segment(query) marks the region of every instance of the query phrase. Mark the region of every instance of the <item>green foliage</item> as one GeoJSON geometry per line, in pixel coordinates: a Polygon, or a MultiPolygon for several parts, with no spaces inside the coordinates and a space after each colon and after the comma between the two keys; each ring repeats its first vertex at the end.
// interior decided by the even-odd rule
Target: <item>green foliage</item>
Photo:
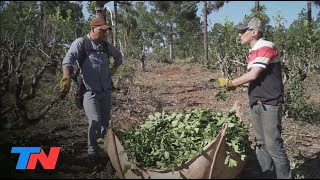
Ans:
{"type": "Polygon", "coordinates": [[[223,100],[221,101],[226,101],[227,97],[228,99],[227,91],[228,90],[224,89],[219,91],[218,92],[215,96],[217,99],[217,101],[223,100]]]}
{"type": "Polygon", "coordinates": [[[52,36],[63,34],[61,38],[63,38],[63,39],[55,39],[56,42],[60,42],[60,40],[62,40],[64,44],[65,43],[71,43],[71,39],[74,39],[83,35],[83,26],[85,23],[84,17],[82,11],[82,5],[78,4],[79,3],[74,3],[67,1],[44,1],[40,3],[40,7],[42,7],[43,16],[42,17],[44,20],[52,18],[54,15],[57,19],[59,15],[60,16],[57,20],[61,21],[60,24],[61,26],[56,27],[54,23],[54,27],[51,27],[51,23],[49,20],[48,25],[48,30],[52,30],[53,35],[52,36]],[[63,31],[65,32],[56,32],[57,28],[61,31],[65,30],[63,31]],[[62,20],[66,20],[63,23],[62,20]]]}
{"type": "Polygon", "coordinates": [[[305,84],[304,80],[306,79],[308,74],[317,72],[320,66],[319,65],[320,54],[319,52],[320,32],[315,29],[319,26],[319,22],[317,20],[312,22],[311,31],[308,28],[307,14],[304,9],[299,13],[299,18],[296,20],[286,29],[283,23],[281,23],[283,19],[281,16],[276,17],[276,25],[271,40],[275,42],[279,49],[282,58],[285,83],[287,88],[285,110],[286,115],[302,121],[312,121],[317,114],[319,114],[319,108],[307,103],[307,98],[305,94],[305,84]]]}
{"type": "Polygon", "coordinates": [[[283,37],[286,35],[287,31],[285,24],[286,22],[280,11],[278,11],[276,15],[276,16],[273,17],[273,19],[275,23],[275,27],[271,29],[270,28],[268,32],[267,30],[267,39],[273,42],[277,47],[279,51],[281,56],[283,56],[286,51],[287,47],[287,42],[285,38],[283,37]]]}
{"type": "Polygon", "coordinates": [[[287,63],[290,69],[294,69],[301,70],[308,72],[312,72],[316,71],[319,67],[320,47],[320,32],[318,29],[320,24],[319,21],[312,21],[311,31],[307,28],[308,24],[306,16],[306,12],[302,11],[299,16],[298,20],[294,21],[290,26],[285,36],[287,41],[285,48],[285,50],[290,58],[287,63]],[[295,66],[293,67],[290,66],[295,66]]]}
{"type": "MultiPolygon", "coordinates": [[[[195,59],[200,55],[199,50],[199,44],[202,44],[200,40],[201,35],[200,24],[200,18],[196,14],[197,8],[195,3],[183,1],[175,2],[164,1],[164,2],[155,2],[151,2],[153,8],[152,8],[150,13],[153,18],[153,20],[156,24],[156,30],[157,30],[154,34],[153,49],[156,46],[162,46],[168,48],[169,53],[167,54],[168,58],[167,57],[168,61],[173,61],[177,56],[182,58],[191,55],[195,59]],[[171,50],[172,57],[170,57],[170,52],[171,50]]],[[[156,52],[162,52],[161,50],[156,52]]]]}
{"type": "Polygon", "coordinates": [[[220,67],[219,68],[222,72],[223,76],[230,78],[238,71],[244,71],[245,67],[247,53],[247,49],[239,44],[237,39],[238,35],[237,31],[233,28],[234,24],[227,19],[226,20],[225,24],[215,23],[213,27],[209,33],[209,40],[210,44],[209,49],[210,54],[207,66],[210,68],[220,67]]]}
{"type": "Polygon", "coordinates": [[[54,29],[53,31],[56,36],[55,38],[59,41],[66,42],[72,42],[76,37],[73,36],[74,27],[71,20],[71,9],[67,10],[67,14],[65,18],[61,15],[61,12],[59,7],[56,7],[55,12],[54,14],[49,17],[49,18],[52,22],[53,27],[54,29]]]}
{"type": "Polygon", "coordinates": [[[73,3],[69,1],[43,1],[42,0],[41,5],[43,8],[43,12],[46,14],[53,14],[55,13],[57,8],[59,8],[61,12],[62,17],[65,18],[68,16],[71,16],[71,19],[74,21],[78,22],[82,21],[84,17],[82,13],[82,5],[76,4],[78,3],[73,3]],[[70,12],[68,12],[69,10],[70,12]],[[69,13],[71,12],[71,14],[69,13]]]}
{"type": "Polygon", "coordinates": [[[139,6],[141,12],[136,9],[135,7],[131,6],[125,6],[119,9],[118,22],[116,22],[122,25],[118,28],[119,32],[124,32],[122,33],[118,33],[119,36],[118,36],[120,40],[123,40],[123,47],[124,55],[127,57],[131,57],[135,58],[139,56],[140,53],[144,50],[144,46],[147,45],[146,41],[142,35],[143,29],[138,25],[137,21],[141,18],[141,14],[144,14],[146,11],[146,7],[143,7],[139,6]]]}
{"type": "Polygon", "coordinates": [[[287,95],[287,97],[285,105],[285,114],[297,120],[309,122],[315,122],[318,117],[320,114],[320,106],[318,105],[307,104],[307,98],[304,93],[305,89],[304,77],[300,77],[302,76],[300,74],[296,74],[291,77],[288,84],[287,95]]]}
{"type": "Polygon", "coordinates": [[[90,18],[88,19],[91,19],[92,18],[94,13],[95,3],[94,1],[88,1],[86,9],[88,10],[86,11],[90,13],[90,18]]]}
{"type": "Polygon", "coordinates": [[[243,123],[239,121],[235,114],[235,109],[225,113],[215,112],[209,109],[203,109],[199,108],[195,109],[186,110],[180,113],[174,112],[158,112],[148,117],[143,124],[136,128],[128,131],[120,129],[114,129],[117,135],[121,141],[131,161],[141,167],[147,167],[161,169],[169,169],[177,167],[201,153],[204,147],[210,143],[217,135],[220,131],[224,123],[228,123],[227,135],[226,133],[227,147],[227,151],[228,155],[225,162],[230,167],[237,166],[236,162],[231,158],[234,153],[242,157],[242,161],[246,157],[246,153],[249,147],[248,137],[246,129],[243,123]],[[144,147],[140,145],[144,143],[144,147]]]}
{"type": "Polygon", "coordinates": [[[82,13],[79,5],[65,1],[59,2],[53,2],[31,1],[27,2],[19,1],[8,1],[1,7],[0,14],[1,23],[0,44],[1,57],[0,64],[0,85],[1,89],[0,98],[0,107],[6,107],[6,111],[2,111],[0,115],[1,123],[11,124],[9,128],[16,125],[18,126],[25,122],[33,124],[44,118],[46,114],[53,104],[59,100],[59,97],[53,94],[53,81],[58,74],[56,70],[60,65],[59,61],[65,53],[63,47],[65,43],[70,43],[72,39],[76,37],[81,25],[81,21],[82,13]]]}
{"type": "Polygon", "coordinates": [[[126,82],[133,83],[136,73],[136,70],[132,66],[134,63],[133,64],[131,60],[126,60],[119,68],[119,72],[116,74],[118,78],[118,84],[126,84],[126,82]]]}
{"type": "Polygon", "coordinates": [[[168,55],[169,53],[169,49],[166,47],[162,47],[158,45],[159,46],[155,46],[153,51],[152,58],[153,59],[157,62],[165,63],[169,63],[168,55]]]}
{"type": "Polygon", "coordinates": [[[197,8],[195,4],[185,7],[187,5],[182,5],[182,10],[180,16],[181,16],[177,22],[176,25],[178,34],[176,39],[175,42],[176,47],[175,52],[176,57],[180,59],[190,58],[195,62],[201,62],[199,57],[202,57],[203,50],[203,46],[199,46],[199,44],[203,45],[203,33],[202,35],[201,30],[200,17],[196,16],[197,8]]]}
{"type": "MultiPolygon", "coordinates": [[[[251,9],[251,14],[248,16],[252,17],[256,17],[259,18],[264,26],[268,24],[269,24],[270,20],[270,19],[266,13],[266,7],[264,5],[260,5],[258,9],[258,10],[257,12],[255,8],[251,9]]],[[[244,17],[247,18],[247,16],[244,17]]]]}

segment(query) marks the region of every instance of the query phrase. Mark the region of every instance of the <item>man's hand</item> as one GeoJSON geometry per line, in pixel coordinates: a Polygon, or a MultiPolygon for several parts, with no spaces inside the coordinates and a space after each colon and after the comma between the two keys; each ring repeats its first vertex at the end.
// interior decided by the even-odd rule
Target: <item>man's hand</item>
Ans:
{"type": "Polygon", "coordinates": [[[65,77],[63,77],[60,82],[60,91],[65,94],[66,94],[70,91],[71,83],[71,77],[69,76],[65,77]]]}
{"type": "Polygon", "coordinates": [[[111,74],[112,76],[116,73],[117,69],[117,67],[113,66],[111,69],[111,74]]]}
{"type": "Polygon", "coordinates": [[[218,80],[217,80],[219,84],[220,87],[225,87],[229,90],[235,90],[236,88],[237,87],[232,84],[232,80],[230,80],[226,78],[218,78],[218,80]]]}

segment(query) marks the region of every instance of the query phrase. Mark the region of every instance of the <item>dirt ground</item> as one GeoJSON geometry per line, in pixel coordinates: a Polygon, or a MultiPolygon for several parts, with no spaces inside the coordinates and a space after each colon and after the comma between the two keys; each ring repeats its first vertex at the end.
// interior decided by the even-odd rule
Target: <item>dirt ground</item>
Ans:
{"type": "MultiPolygon", "coordinates": [[[[96,178],[100,179],[104,178],[113,179],[117,178],[111,163],[106,160],[107,164],[104,170],[100,172],[94,172],[88,168],[86,149],[87,124],[85,115],[83,111],[77,110],[71,101],[69,96],[53,107],[46,119],[40,122],[36,125],[25,129],[4,130],[0,132],[0,158],[1,162],[0,167],[0,177],[19,178],[53,178],[63,179],[68,178],[75,179],[80,178],[91,179],[96,178]],[[12,146],[42,146],[48,153],[48,147],[57,146],[62,148],[55,170],[45,171],[38,165],[35,171],[19,171],[15,169],[18,155],[10,153],[12,146]]],[[[236,91],[227,92],[228,97],[226,101],[218,100],[215,95],[222,89],[217,88],[208,82],[211,79],[215,79],[222,75],[217,71],[213,72],[198,65],[182,62],[176,62],[173,64],[147,64],[147,72],[143,72],[137,67],[137,75],[132,82],[122,83],[115,78],[115,84],[118,89],[112,92],[113,104],[111,127],[121,127],[127,129],[141,123],[148,115],[160,110],[171,111],[179,111],[195,107],[203,107],[210,108],[216,111],[224,111],[230,109],[236,100],[241,101],[241,118],[248,127],[250,135],[249,140],[252,140],[250,117],[247,95],[247,90],[238,88],[236,91]]],[[[320,166],[320,135],[319,133],[320,125],[299,122],[284,116],[283,121],[283,137],[286,150],[291,163],[293,177],[299,179],[307,178],[316,179],[320,178],[319,168],[320,166]]],[[[248,154],[249,157],[246,165],[238,179],[254,179],[259,177],[260,168],[253,151],[248,154]]],[[[319,87],[317,83],[320,79],[319,76],[311,79],[306,93],[310,96],[310,102],[320,103],[319,87]]]]}

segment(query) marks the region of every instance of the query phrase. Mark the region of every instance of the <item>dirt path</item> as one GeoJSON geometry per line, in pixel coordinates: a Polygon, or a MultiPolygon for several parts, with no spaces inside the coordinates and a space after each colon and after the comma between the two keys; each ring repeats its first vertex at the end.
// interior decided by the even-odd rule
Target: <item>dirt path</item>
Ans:
{"type": "MultiPolygon", "coordinates": [[[[171,111],[179,111],[195,107],[205,107],[210,108],[216,111],[225,111],[232,107],[236,100],[241,101],[241,116],[243,121],[251,128],[247,96],[247,91],[240,89],[227,93],[228,97],[226,101],[218,101],[215,96],[220,90],[209,83],[209,79],[215,79],[220,76],[220,72],[212,72],[197,65],[182,63],[179,62],[174,64],[152,64],[147,67],[147,72],[141,72],[139,71],[133,82],[121,82],[116,79],[115,84],[120,89],[112,93],[114,107],[112,111],[112,118],[111,127],[117,127],[128,128],[141,123],[148,115],[160,110],[171,111]]],[[[63,148],[55,171],[45,171],[40,168],[34,171],[16,171],[15,167],[17,160],[17,156],[4,157],[0,155],[0,160],[4,160],[7,164],[1,163],[5,167],[0,167],[3,176],[22,178],[116,178],[115,173],[109,162],[106,167],[102,172],[96,173],[87,168],[88,164],[86,153],[86,139],[87,123],[83,111],[75,110],[72,100],[67,98],[59,104],[53,108],[47,119],[33,127],[25,129],[5,131],[0,132],[0,145],[9,154],[12,146],[40,146],[45,147],[58,146],[63,148]]],[[[288,118],[283,118],[283,137],[293,171],[294,178],[320,178],[318,171],[320,166],[320,144],[319,125],[299,123],[288,118]]],[[[257,178],[259,175],[259,166],[253,153],[249,155],[248,163],[239,178],[257,178]]]]}

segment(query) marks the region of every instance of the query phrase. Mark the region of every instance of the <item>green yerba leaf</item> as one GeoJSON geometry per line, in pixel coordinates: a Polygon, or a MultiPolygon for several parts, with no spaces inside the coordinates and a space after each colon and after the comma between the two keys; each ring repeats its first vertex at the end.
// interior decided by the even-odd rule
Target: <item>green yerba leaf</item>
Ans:
{"type": "Polygon", "coordinates": [[[124,168],[123,170],[124,174],[130,169],[131,169],[131,164],[126,164],[125,163],[124,168]]]}
{"type": "Polygon", "coordinates": [[[163,141],[160,145],[160,148],[163,149],[164,149],[164,145],[163,141]]]}
{"type": "Polygon", "coordinates": [[[154,118],[160,118],[162,114],[163,113],[158,112],[156,112],[155,111],[154,118]]]}
{"type": "Polygon", "coordinates": [[[225,165],[229,164],[230,156],[231,155],[227,155],[224,162],[225,165]]]}
{"type": "Polygon", "coordinates": [[[169,152],[165,151],[164,155],[165,159],[169,159],[170,155],[169,156],[169,152]]]}
{"type": "Polygon", "coordinates": [[[220,118],[218,121],[217,126],[218,126],[222,125],[225,121],[225,119],[224,118],[220,118]]]}
{"type": "Polygon", "coordinates": [[[175,118],[176,120],[180,120],[183,116],[184,115],[180,113],[176,115],[175,118]]]}
{"type": "Polygon", "coordinates": [[[191,114],[187,114],[186,113],[185,118],[185,119],[183,120],[188,121],[191,116],[191,114]]]}
{"type": "Polygon", "coordinates": [[[103,138],[99,138],[95,141],[99,144],[104,144],[104,139],[103,138]]]}
{"type": "Polygon", "coordinates": [[[228,167],[233,167],[237,166],[237,161],[230,158],[229,161],[228,167]]]}
{"type": "Polygon", "coordinates": [[[226,101],[227,97],[227,95],[226,90],[222,90],[218,92],[215,96],[217,99],[217,101],[224,100],[222,101],[226,101]]]}
{"type": "Polygon", "coordinates": [[[159,167],[163,168],[165,165],[166,164],[160,161],[156,161],[156,165],[159,167]]]}
{"type": "Polygon", "coordinates": [[[228,123],[228,127],[230,128],[235,126],[235,123],[228,123]]]}
{"type": "Polygon", "coordinates": [[[241,160],[244,161],[246,157],[246,155],[241,155],[241,160]]]}
{"type": "Polygon", "coordinates": [[[177,126],[179,122],[179,120],[173,120],[171,123],[172,127],[177,127],[177,126]]]}

